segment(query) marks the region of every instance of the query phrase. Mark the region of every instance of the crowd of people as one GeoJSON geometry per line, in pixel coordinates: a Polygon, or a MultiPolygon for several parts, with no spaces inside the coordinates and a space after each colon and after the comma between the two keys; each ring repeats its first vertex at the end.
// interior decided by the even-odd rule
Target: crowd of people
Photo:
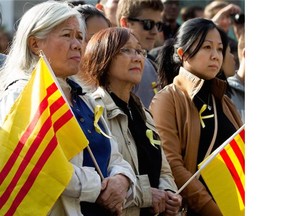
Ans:
{"type": "Polygon", "coordinates": [[[118,215],[137,216],[162,215],[215,216],[222,215],[221,211],[201,176],[190,182],[180,194],[176,192],[197,170],[198,165],[242,126],[245,120],[245,21],[235,20],[235,14],[245,14],[238,5],[224,1],[214,0],[204,8],[192,5],[180,11],[180,0],[102,0],[94,5],[82,1],[64,0],[52,0],[37,4],[25,12],[20,21],[16,32],[7,52],[0,54],[0,127],[13,104],[31,77],[31,73],[38,61],[41,51],[45,54],[65,96],[89,143],[92,153],[99,165],[101,173],[95,171],[95,165],[87,149],[71,159],[74,171],[70,182],[49,212],[49,215],[85,215],[118,215]],[[95,129],[94,120],[95,110],[99,106],[103,107],[104,111],[98,123],[105,134],[99,133],[95,129]],[[228,37],[228,29],[235,30],[236,40],[228,37]],[[177,18],[181,15],[182,23],[178,23],[177,18]]]}

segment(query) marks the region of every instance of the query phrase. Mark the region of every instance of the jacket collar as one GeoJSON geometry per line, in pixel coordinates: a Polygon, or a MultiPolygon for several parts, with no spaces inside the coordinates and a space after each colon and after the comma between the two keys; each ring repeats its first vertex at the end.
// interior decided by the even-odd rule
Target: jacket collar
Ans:
{"type": "Polygon", "coordinates": [[[71,79],[70,80],[68,77],[67,82],[71,88],[71,94],[74,95],[82,95],[86,94],[82,91],[82,87],[77,83],[71,79]]]}
{"type": "MultiPolygon", "coordinates": [[[[106,107],[107,115],[108,118],[112,118],[120,114],[124,114],[115,103],[107,90],[102,87],[98,87],[95,93],[93,93],[93,97],[96,98],[94,99],[101,98],[106,107]]],[[[144,107],[144,106],[140,100],[135,94],[131,93],[131,96],[134,101],[139,109],[140,112],[144,120],[146,120],[146,116],[142,108],[140,107],[144,107]]]]}
{"type": "MultiPolygon", "coordinates": [[[[175,85],[179,88],[184,92],[188,94],[191,99],[195,98],[194,97],[199,91],[202,87],[205,81],[204,79],[201,79],[188,71],[182,67],[180,67],[179,74],[174,78],[173,83],[175,85]]],[[[211,80],[211,91],[214,96],[219,99],[221,99],[226,91],[227,85],[228,84],[224,81],[216,77],[211,80]]]]}

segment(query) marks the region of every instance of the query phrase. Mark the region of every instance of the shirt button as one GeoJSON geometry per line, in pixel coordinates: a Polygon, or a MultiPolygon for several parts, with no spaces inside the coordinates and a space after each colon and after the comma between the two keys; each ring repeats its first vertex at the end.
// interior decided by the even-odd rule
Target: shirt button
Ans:
{"type": "Polygon", "coordinates": [[[86,131],[89,131],[87,132],[91,134],[91,132],[89,129],[86,131]]]}
{"type": "Polygon", "coordinates": [[[84,118],[80,118],[80,121],[83,122],[85,121],[84,118]]]}

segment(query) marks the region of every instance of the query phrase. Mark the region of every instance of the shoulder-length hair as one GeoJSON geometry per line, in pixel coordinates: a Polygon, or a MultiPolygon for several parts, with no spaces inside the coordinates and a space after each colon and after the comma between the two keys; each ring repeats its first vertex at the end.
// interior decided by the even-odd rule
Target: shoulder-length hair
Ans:
{"type": "Polygon", "coordinates": [[[84,73],[84,75],[87,75],[92,79],[90,80],[94,85],[107,87],[109,83],[108,82],[108,72],[112,61],[120,51],[120,50],[128,41],[132,34],[130,29],[126,28],[114,27],[104,29],[93,35],[93,36],[89,41],[86,48],[85,53],[82,59],[80,67],[81,73],[84,73]]]}

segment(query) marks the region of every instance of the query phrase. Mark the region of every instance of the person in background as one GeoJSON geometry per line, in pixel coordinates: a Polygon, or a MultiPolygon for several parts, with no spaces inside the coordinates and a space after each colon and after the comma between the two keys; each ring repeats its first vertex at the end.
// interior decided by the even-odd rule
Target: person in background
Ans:
{"type": "Polygon", "coordinates": [[[93,35],[102,29],[111,27],[112,25],[108,18],[105,16],[103,12],[92,5],[88,4],[83,4],[85,5],[79,5],[76,7],[75,8],[82,16],[85,22],[86,26],[86,32],[85,37],[83,50],[85,51],[85,48],[88,42],[93,35]]]}
{"type": "Polygon", "coordinates": [[[162,2],[164,5],[164,9],[162,13],[162,20],[164,24],[163,27],[163,31],[164,41],[170,38],[173,38],[178,30],[180,26],[180,25],[177,21],[177,20],[180,10],[179,4],[180,4],[179,0],[162,0],[162,2]]]}
{"type": "MultiPolygon", "coordinates": [[[[154,46],[159,33],[162,31],[163,24],[162,22],[161,13],[164,7],[161,0],[119,0],[118,5],[117,13],[116,17],[117,17],[118,26],[123,27],[130,28],[139,40],[141,47],[147,51],[151,50],[154,46]]],[[[134,86],[133,92],[140,97],[145,107],[148,108],[151,101],[153,97],[158,90],[157,81],[157,66],[153,60],[148,55],[148,58],[145,58],[145,63],[144,70],[141,82],[134,86]]]]}
{"type": "Polygon", "coordinates": [[[106,17],[110,20],[111,24],[113,27],[117,26],[116,15],[117,8],[118,6],[118,1],[120,0],[100,0],[100,2],[95,5],[96,8],[103,11],[106,17]]]}
{"type": "Polygon", "coordinates": [[[238,58],[240,62],[240,65],[239,69],[235,71],[235,64],[234,55],[232,54],[229,46],[227,46],[222,66],[220,71],[218,75],[216,76],[224,80],[228,83],[226,91],[227,96],[230,98],[235,105],[241,116],[241,119],[244,124],[245,120],[245,89],[244,85],[245,81],[245,46],[244,31],[242,31],[242,33],[239,39],[238,40],[238,58]]]}
{"type": "Polygon", "coordinates": [[[200,6],[194,6],[190,5],[192,6],[187,6],[182,8],[180,11],[181,19],[182,19],[182,23],[188,20],[189,19],[195,18],[198,17],[203,17],[204,15],[204,8],[200,6]]]}
{"type": "MultiPolygon", "coordinates": [[[[66,2],[48,1],[36,5],[27,11],[21,19],[10,51],[7,57],[6,63],[0,73],[1,87],[4,91],[3,96],[0,101],[0,127],[3,123],[5,117],[16,99],[21,93],[28,81],[35,66],[39,59],[39,54],[41,50],[49,61],[50,65],[73,112],[89,142],[89,145],[104,177],[102,183],[99,174],[96,170],[91,157],[86,148],[70,161],[73,166],[74,171],[71,180],[51,210],[49,215],[53,216],[72,215],[78,216],[95,215],[121,215],[124,203],[133,200],[134,194],[135,174],[131,167],[118,151],[117,143],[113,139],[109,139],[95,131],[94,124],[94,110],[96,106],[95,100],[82,92],[81,87],[70,79],[70,76],[75,75],[79,70],[81,55],[82,42],[85,34],[85,25],[78,11],[70,7],[66,2]],[[101,153],[97,150],[101,148],[101,153]]],[[[98,123],[102,130],[110,134],[109,127],[102,116],[98,123]]]]}
{"type": "Polygon", "coordinates": [[[5,61],[6,57],[6,55],[1,53],[0,54],[0,70],[3,65],[5,61]]]}
{"type": "MultiPolygon", "coordinates": [[[[82,15],[82,17],[85,22],[86,26],[86,32],[85,39],[83,42],[82,48],[82,52],[84,53],[88,42],[93,35],[98,32],[102,29],[108,28],[112,26],[111,22],[105,16],[103,12],[92,5],[86,4],[82,5],[80,5],[74,8],[82,15]]],[[[91,92],[95,91],[97,87],[96,87],[94,82],[90,80],[90,76],[88,76],[80,71],[72,78],[81,83],[82,83],[82,87],[85,92],[91,92]]]]}
{"type": "Polygon", "coordinates": [[[0,53],[3,54],[7,55],[9,52],[10,46],[12,39],[10,33],[6,31],[4,27],[0,27],[0,53]]]}
{"type": "Polygon", "coordinates": [[[236,15],[232,16],[233,28],[235,36],[237,40],[238,41],[240,37],[243,33],[245,30],[245,14],[234,14],[236,15]]]}
{"type": "Polygon", "coordinates": [[[227,79],[229,86],[227,92],[227,94],[236,106],[238,110],[240,113],[243,124],[245,121],[245,31],[242,31],[240,37],[239,35],[238,44],[238,57],[240,64],[239,68],[236,72],[234,76],[228,77],[227,79]]]}
{"type": "MultiPolygon", "coordinates": [[[[236,14],[242,14],[241,9],[238,5],[226,2],[227,1],[218,0],[214,0],[209,3],[209,4],[205,6],[204,11],[204,18],[210,19],[218,26],[228,35],[230,28],[233,32],[233,24],[232,17],[236,14]]],[[[238,55],[237,48],[237,41],[231,37],[229,35],[229,45],[233,54],[235,58],[236,63],[235,66],[235,70],[238,69],[239,65],[238,55]]]]}
{"type": "MultiPolygon", "coordinates": [[[[162,64],[167,63],[166,67],[159,66],[159,73],[163,73],[167,74],[173,70],[179,70],[179,74],[174,78],[172,83],[166,86],[155,95],[150,105],[150,109],[154,119],[156,128],[159,134],[166,156],[171,168],[176,183],[179,188],[184,185],[187,181],[197,170],[197,165],[201,162],[241,127],[243,123],[240,116],[231,100],[225,94],[226,82],[216,77],[222,65],[224,53],[228,44],[227,37],[225,33],[211,20],[200,18],[194,18],[183,23],[179,29],[175,39],[164,45],[160,61],[162,64]]],[[[184,205],[187,210],[187,215],[214,216],[222,215],[220,210],[209,191],[202,178],[200,177],[192,180],[181,193],[184,205]]]]}
{"type": "Polygon", "coordinates": [[[222,64],[220,72],[217,74],[217,78],[218,77],[226,81],[227,81],[227,77],[228,78],[235,75],[235,61],[233,53],[231,51],[230,46],[227,46],[225,53],[223,56],[223,64],[222,64]]]}
{"type": "MultiPolygon", "coordinates": [[[[198,17],[203,17],[204,12],[204,8],[200,6],[185,6],[187,7],[183,7],[180,11],[180,15],[182,20],[182,23],[189,19],[195,18],[198,17]]],[[[170,39],[172,37],[168,38],[168,36],[164,41],[162,38],[161,47],[158,43],[152,50],[150,50],[148,54],[152,57],[158,66],[158,64],[157,59],[159,55],[159,53],[162,48],[162,46],[165,42],[166,41],[170,39]]],[[[172,1],[170,3],[171,6],[169,7],[169,1],[164,1],[166,0],[162,1],[164,4],[164,9],[166,6],[166,11],[171,7],[172,9],[173,2],[176,4],[174,5],[179,5],[179,1],[177,4],[175,1],[172,1]],[[163,2],[167,2],[166,4],[163,2]]],[[[176,22],[178,16],[177,14],[175,21],[174,19],[174,24],[170,24],[173,26],[177,26],[177,31],[181,25],[176,22]]],[[[161,85],[161,81],[158,80],[158,84],[159,88],[161,88],[165,85],[168,83],[163,84],[163,82],[161,85]]],[[[176,74],[171,74],[172,77],[173,75],[173,79],[176,74]]],[[[172,13],[166,12],[168,15],[167,16],[171,14],[172,13]]],[[[175,31],[172,38],[175,36],[176,32],[175,31]]],[[[163,17],[164,15],[164,11],[162,15],[163,17]]]]}
{"type": "Polygon", "coordinates": [[[164,9],[161,15],[163,23],[163,31],[158,34],[158,37],[153,48],[148,53],[154,61],[156,61],[158,54],[158,53],[162,46],[164,42],[170,38],[173,38],[177,31],[180,26],[180,25],[177,21],[180,9],[179,6],[179,0],[161,0],[164,6],[164,9]]]}
{"type": "Polygon", "coordinates": [[[81,71],[90,75],[98,87],[96,91],[92,94],[96,101],[102,102],[105,108],[104,116],[108,123],[113,135],[118,142],[120,151],[125,159],[131,164],[137,177],[136,190],[136,195],[133,203],[123,210],[124,215],[135,216],[141,215],[146,216],[158,214],[163,212],[166,215],[176,215],[181,205],[181,196],[173,194],[177,189],[168,163],[160,143],[159,138],[155,129],[153,120],[151,115],[143,105],[140,99],[132,92],[133,86],[139,83],[142,77],[146,54],[146,50],[142,49],[140,44],[137,38],[130,29],[117,27],[105,29],[94,35],[89,42],[81,63],[81,71]]]}

